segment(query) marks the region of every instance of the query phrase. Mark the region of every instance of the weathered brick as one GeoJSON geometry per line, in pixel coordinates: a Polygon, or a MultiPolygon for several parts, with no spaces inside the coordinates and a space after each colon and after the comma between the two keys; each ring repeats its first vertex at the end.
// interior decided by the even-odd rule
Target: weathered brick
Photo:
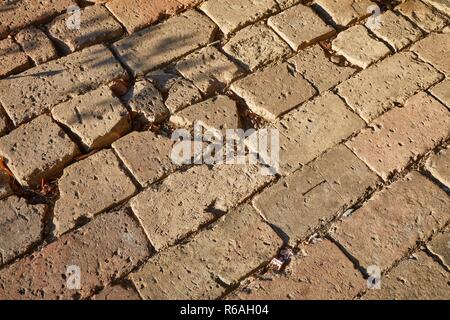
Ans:
{"type": "Polygon", "coordinates": [[[44,177],[45,179],[57,176],[62,170],[79,152],[78,147],[70,139],[58,125],[53,122],[50,117],[46,115],[42,115],[31,122],[21,126],[0,139],[0,155],[4,157],[7,165],[12,172],[19,183],[25,186],[33,186],[39,184],[44,177]]]}
{"type": "Polygon", "coordinates": [[[133,284],[124,284],[120,283],[115,285],[110,285],[106,287],[99,293],[91,298],[91,300],[102,300],[106,301],[110,300],[119,301],[117,300],[124,301],[130,300],[133,301],[142,300],[138,293],[133,284]]]}
{"type": "Polygon", "coordinates": [[[432,88],[430,90],[431,93],[444,104],[450,109],[450,78],[444,80],[443,81],[432,88]]]}
{"type": "Polygon", "coordinates": [[[80,229],[65,235],[32,255],[18,261],[0,271],[0,296],[4,299],[63,299],[84,298],[94,293],[95,289],[109,283],[113,280],[128,273],[151,253],[147,239],[137,222],[124,211],[105,213],[80,229]],[[79,267],[81,283],[80,289],[71,289],[70,271],[73,266],[79,267]]]}
{"type": "Polygon", "coordinates": [[[274,12],[277,10],[277,6],[274,0],[208,0],[201,5],[200,8],[205,14],[215,22],[226,36],[247,25],[260,19],[266,15],[274,12]]]}
{"type": "Polygon", "coordinates": [[[79,221],[86,218],[91,218],[97,214],[110,208],[131,197],[137,190],[133,183],[121,167],[119,162],[113,151],[109,150],[103,150],[66,168],[63,175],[59,181],[60,198],[56,202],[54,212],[54,222],[57,228],[57,232],[61,234],[76,226],[79,221]]]}
{"type": "Polygon", "coordinates": [[[41,114],[55,105],[68,100],[72,97],[94,89],[115,79],[128,77],[126,72],[108,49],[101,44],[70,55],[27,70],[18,76],[0,80],[0,101],[15,125],[31,119],[41,114]]]}
{"type": "Polygon", "coordinates": [[[399,53],[376,64],[356,75],[338,86],[338,92],[346,101],[350,107],[354,110],[365,120],[369,122],[387,110],[398,104],[402,104],[417,91],[426,89],[443,78],[434,68],[427,64],[417,61],[411,53],[399,53]]]}
{"type": "Polygon", "coordinates": [[[274,121],[278,117],[305,102],[316,94],[314,88],[299,74],[294,71],[289,63],[283,63],[252,74],[232,84],[231,89],[238,95],[243,98],[250,109],[255,113],[265,118],[270,121],[274,121]]]}
{"type": "Polygon", "coordinates": [[[433,176],[450,189],[450,149],[449,147],[443,150],[437,154],[430,157],[426,164],[426,168],[433,176]]]}
{"type": "Polygon", "coordinates": [[[261,66],[278,59],[291,51],[288,45],[280,39],[276,33],[263,23],[259,23],[245,28],[239,31],[223,48],[224,51],[239,61],[246,68],[252,71],[261,66]]]}
{"type": "Polygon", "coordinates": [[[10,184],[10,178],[8,174],[3,170],[0,170],[0,199],[4,198],[12,194],[12,190],[10,184]]]}
{"type": "Polygon", "coordinates": [[[226,215],[210,230],[206,230],[195,237],[192,241],[185,245],[181,245],[162,252],[150,260],[139,272],[132,274],[132,278],[142,296],[146,299],[211,299],[218,298],[231,285],[238,284],[240,280],[250,272],[269,260],[275,255],[282,243],[268,225],[264,224],[254,209],[248,205],[243,205],[226,215]]]}
{"type": "Polygon", "coordinates": [[[309,7],[300,4],[286,10],[279,14],[271,17],[268,20],[268,25],[272,27],[291,47],[295,51],[332,36],[335,32],[334,28],[328,25],[309,7]]]}
{"type": "Polygon", "coordinates": [[[31,67],[31,64],[29,60],[27,55],[22,50],[19,45],[9,38],[0,41],[0,55],[2,58],[0,61],[0,78],[6,77],[11,74],[18,73],[31,67]]]}
{"type": "Polygon", "coordinates": [[[77,136],[84,148],[88,150],[101,148],[109,145],[129,131],[131,127],[131,121],[127,110],[122,104],[119,99],[114,96],[109,87],[104,86],[81,96],[72,99],[53,108],[52,115],[54,119],[69,129],[73,134],[77,136]]]}
{"type": "Polygon", "coordinates": [[[302,250],[306,255],[293,258],[287,269],[287,275],[271,272],[258,279],[247,286],[237,290],[228,295],[226,299],[239,300],[272,300],[276,299],[283,300],[289,299],[296,300],[341,299],[353,299],[360,290],[364,289],[365,281],[360,273],[338,247],[329,240],[324,240],[312,245],[302,246],[302,250]]]}
{"type": "Polygon", "coordinates": [[[314,3],[317,10],[324,18],[335,25],[340,28],[345,27],[354,22],[368,16],[372,13],[372,10],[369,10],[370,7],[376,5],[374,2],[367,0],[315,0],[314,3]]]}
{"type": "Polygon", "coordinates": [[[220,165],[210,169],[206,164],[192,168],[185,172],[177,172],[172,174],[154,189],[149,189],[140,194],[131,201],[131,205],[134,212],[140,219],[153,246],[158,250],[164,247],[185,235],[196,230],[200,226],[213,220],[217,213],[223,213],[243,200],[256,190],[272,179],[270,177],[261,175],[257,166],[249,165],[220,165]]]}
{"type": "Polygon", "coordinates": [[[15,36],[16,41],[21,45],[25,52],[33,61],[36,65],[45,63],[46,62],[57,58],[58,54],[51,41],[43,31],[35,27],[29,27],[18,32],[15,36]]]}
{"type": "Polygon", "coordinates": [[[442,228],[449,219],[450,198],[442,189],[423,176],[416,172],[412,172],[403,179],[396,182],[389,187],[374,195],[372,199],[346,219],[336,225],[336,230],[332,231],[332,236],[354,257],[358,260],[360,265],[365,268],[375,264],[383,270],[389,267],[397,260],[403,257],[409,250],[415,246],[417,241],[422,241],[428,238],[436,228],[442,228]]]}
{"type": "Polygon", "coordinates": [[[436,68],[450,76],[450,34],[439,34],[433,33],[424,39],[418,42],[410,49],[417,53],[420,58],[421,59],[432,64],[436,68]]]}
{"type": "Polygon", "coordinates": [[[439,10],[440,11],[450,16],[450,3],[446,0],[423,0],[427,3],[433,6],[439,10]]]}
{"type": "Polygon", "coordinates": [[[409,99],[403,108],[396,108],[386,113],[377,119],[371,124],[371,128],[364,129],[360,134],[346,144],[356,153],[359,158],[366,162],[368,166],[378,173],[383,179],[387,179],[393,172],[400,172],[407,166],[409,162],[424,154],[450,135],[450,114],[444,106],[432,97],[422,92],[409,99]]]}
{"type": "Polygon", "coordinates": [[[86,47],[96,44],[109,41],[122,35],[123,31],[122,26],[118,23],[104,6],[100,5],[93,5],[80,10],[80,26],[73,26],[68,23],[68,19],[74,14],[70,13],[60,15],[47,26],[49,34],[52,38],[62,49],[66,53],[77,51],[86,47]]]}
{"type": "Polygon", "coordinates": [[[448,19],[436,11],[419,0],[410,0],[403,3],[396,7],[396,10],[410,19],[421,28],[427,32],[430,32],[442,29],[447,23],[448,19]]]}
{"type": "Polygon", "coordinates": [[[427,245],[428,250],[433,254],[438,257],[441,262],[446,266],[447,270],[450,270],[450,227],[448,226],[444,231],[440,233],[435,235],[432,240],[427,245]]]}
{"type": "Polygon", "coordinates": [[[144,74],[158,67],[195,50],[209,43],[215,35],[216,27],[208,18],[193,10],[184,13],[179,16],[173,17],[160,24],[140,31],[113,44],[113,48],[117,53],[121,59],[135,75],[139,75],[144,74]]]}

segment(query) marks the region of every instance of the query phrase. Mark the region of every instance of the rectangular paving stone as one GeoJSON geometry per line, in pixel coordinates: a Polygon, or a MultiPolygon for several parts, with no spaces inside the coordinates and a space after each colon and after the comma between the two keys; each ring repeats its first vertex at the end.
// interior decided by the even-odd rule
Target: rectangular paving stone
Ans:
{"type": "Polygon", "coordinates": [[[410,0],[403,3],[396,7],[396,10],[408,18],[421,28],[427,32],[437,31],[445,27],[449,20],[445,16],[441,15],[438,11],[418,0],[410,0]]]}
{"type": "Polygon", "coordinates": [[[274,121],[283,114],[300,105],[315,95],[316,91],[300,74],[296,73],[288,63],[283,63],[263,70],[252,74],[231,84],[231,89],[245,101],[250,110],[270,121],[274,121]]]}
{"type": "Polygon", "coordinates": [[[347,144],[356,154],[359,158],[366,162],[370,168],[379,174],[382,178],[386,180],[395,172],[400,172],[407,166],[409,162],[424,154],[435,147],[442,140],[447,139],[450,133],[450,114],[444,106],[432,97],[422,92],[409,99],[403,108],[396,108],[386,113],[374,121],[369,128],[365,129],[347,144]]]}
{"type": "Polygon", "coordinates": [[[268,19],[268,25],[274,29],[281,38],[287,42],[294,51],[298,51],[300,49],[332,36],[335,32],[334,28],[326,24],[311,8],[301,4],[299,4],[284,11],[277,15],[273,16],[268,19]]]}
{"type": "Polygon", "coordinates": [[[450,227],[448,226],[440,233],[436,234],[430,242],[426,245],[429,251],[438,258],[443,265],[447,268],[447,271],[450,271],[450,245],[449,247],[450,239],[450,227]]]}
{"type": "Polygon", "coordinates": [[[440,34],[434,33],[420,41],[415,44],[411,49],[413,51],[418,54],[421,59],[431,64],[437,69],[450,76],[450,34],[440,34]]]}
{"type": "Polygon", "coordinates": [[[51,41],[43,31],[35,27],[31,26],[18,32],[15,36],[16,41],[19,43],[27,55],[31,58],[35,65],[42,64],[50,60],[56,59],[58,56],[57,52],[51,41]]]}
{"type": "Polygon", "coordinates": [[[28,57],[18,44],[14,42],[11,38],[6,38],[8,39],[0,40],[0,55],[2,58],[0,61],[0,78],[3,78],[9,75],[21,72],[31,67],[31,63],[28,57]]]}
{"type": "Polygon", "coordinates": [[[442,150],[437,154],[431,156],[428,160],[426,164],[426,169],[438,180],[448,188],[450,189],[450,148],[448,147],[442,150]]]}
{"type": "Polygon", "coordinates": [[[66,168],[58,184],[60,193],[60,197],[56,202],[54,210],[54,221],[57,233],[62,234],[75,227],[78,223],[84,219],[91,219],[96,215],[126,200],[132,196],[137,192],[137,188],[121,167],[118,159],[112,150],[102,150],[66,168]]]}
{"type": "Polygon", "coordinates": [[[59,175],[62,170],[79,152],[78,147],[50,117],[46,115],[42,115],[31,122],[21,126],[5,136],[0,138],[0,155],[5,158],[5,162],[19,183],[24,186],[34,186],[40,184],[42,179],[47,179],[59,175]]]}
{"type": "Polygon", "coordinates": [[[173,17],[160,24],[140,31],[113,44],[113,48],[122,61],[132,72],[135,76],[144,74],[172,61],[205,45],[212,41],[215,35],[217,27],[208,18],[193,10],[184,13],[179,16],[173,17]]]}
{"type": "Polygon", "coordinates": [[[0,271],[0,296],[5,300],[22,299],[78,299],[87,297],[93,294],[97,288],[108,284],[112,281],[128,273],[151,254],[148,241],[139,225],[127,212],[123,211],[109,212],[99,216],[91,222],[79,229],[63,236],[32,255],[28,256],[5,268],[0,271]],[[72,289],[76,282],[75,270],[79,270],[81,283],[80,289],[72,289]]]}
{"type": "Polygon", "coordinates": [[[249,205],[243,205],[226,215],[210,230],[206,230],[197,235],[192,241],[185,245],[181,245],[167,249],[148,261],[142,269],[131,276],[143,299],[212,299],[219,298],[231,285],[235,285],[249,273],[268,261],[275,255],[283,243],[268,225],[264,223],[256,211],[249,205]]]}
{"type": "Polygon", "coordinates": [[[430,89],[431,94],[438,99],[445,105],[450,109],[450,78],[447,78],[440,83],[436,85],[430,89]]]}
{"type": "Polygon", "coordinates": [[[332,236],[354,257],[358,260],[363,269],[374,264],[383,270],[390,267],[394,261],[401,259],[412,248],[416,245],[417,241],[422,241],[428,238],[436,228],[442,228],[449,219],[450,199],[444,191],[425,177],[416,172],[412,172],[401,180],[395,182],[389,187],[374,195],[370,201],[336,226],[336,230],[332,231],[332,236]]]}
{"type": "Polygon", "coordinates": [[[450,3],[446,0],[424,0],[424,2],[429,4],[431,5],[440,11],[450,16],[450,3]]]}
{"type": "Polygon", "coordinates": [[[30,69],[17,76],[10,77],[6,79],[0,80],[0,101],[14,124],[18,125],[35,117],[50,109],[54,106],[71,98],[110,82],[115,79],[127,79],[128,75],[110,51],[101,44],[47,63],[30,69]]]}
{"type": "Polygon", "coordinates": [[[343,28],[354,22],[364,18],[371,15],[372,11],[370,7],[376,5],[374,2],[367,0],[338,0],[340,1],[332,0],[315,0],[314,3],[316,10],[327,20],[332,23],[339,28],[343,28]]]}
{"type": "Polygon", "coordinates": [[[347,104],[361,116],[365,121],[369,122],[377,117],[385,111],[396,105],[405,103],[407,99],[420,90],[424,90],[442,79],[442,75],[432,67],[415,59],[411,53],[398,53],[372,66],[346,81],[338,86],[338,93],[346,100],[347,104]]]}

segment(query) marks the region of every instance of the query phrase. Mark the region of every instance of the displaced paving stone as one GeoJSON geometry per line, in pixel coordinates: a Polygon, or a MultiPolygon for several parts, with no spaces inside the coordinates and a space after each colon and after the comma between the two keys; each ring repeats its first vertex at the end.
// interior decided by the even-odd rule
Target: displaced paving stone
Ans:
{"type": "Polygon", "coordinates": [[[113,44],[113,48],[116,52],[122,61],[132,72],[134,76],[141,75],[146,73],[158,67],[195,50],[196,49],[205,45],[212,41],[216,32],[216,26],[208,18],[193,10],[186,12],[179,16],[173,17],[160,24],[140,31],[113,44]]]}
{"type": "Polygon", "coordinates": [[[364,18],[372,14],[373,6],[377,4],[368,0],[315,0],[314,3],[316,10],[328,21],[339,28],[343,28],[356,21],[364,18]]]}
{"type": "Polygon", "coordinates": [[[70,139],[58,125],[54,123],[50,117],[46,115],[42,115],[31,122],[21,126],[0,139],[0,155],[4,158],[7,165],[19,183],[24,186],[34,186],[40,184],[42,179],[47,179],[59,175],[62,170],[79,152],[78,147],[70,139]]]}
{"type": "Polygon", "coordinates": [[[251,23],[261,19],[266,15],[274,12],[278,9],[275,0],[208,0],[201,5],[200,8],[203,12],[217,24],[226,37],[231,33],[251,23]]]}
{"type": "Polygon", "coordinates": [[[449,216],[450,199],[444,191],[425,177],[416,172],[412,172],[403,179],[395,182],[389,187],[374,195],[372,199],[346,219],[336,225],[336,230],[332,231],[332,236],[354,257],[358,260],[360,265],[365,268],[375,264],[383,270],[391,266],[393,262],[401,258],[420,241],[426,240],[436,228],[442,228],[448,220],[449,216]]]}
{"type": "Polygon", "coordinates": [[[374,187],[378,181],[376,174],[369,170],[364,163],[360,160],[344,145],[339,145],[303,169],[295,172],[264,191],[255,197],[253,201],[254,205],[270,224],[281,230],[287,241],[294,245],[299,241],[306,238],[322,225],[330,221],[364,196],[367,191],[374,187]]]}
{"type": "Polygon", "coordinates": [[[443,81],[432,88],[430,90],[431,93],[444,104],[450,109],[450,78],[448,78],[443,81]]]}
{"type": "Polygon", "coordinates": [[[449,20],[431,7],[418,0],[410,0],[403,3],[396,7],[396,10],[408,18],[421,28],[427,32],[437,31],[445,27],[449,20]]]}
{"type": "Polygon", "coordinates": [[[427,244],[427,247],[431,253],[438,257],[441,262],[446,266],[447,270],[450,270],[450,244],[449,246],[450,240],[450,229],[448,226],[443,232],[438,234],[433,237],[432,241],[427,244]]]}
{"type": "Polygon", "coordinates": [[[60,198],[56,202],[54,212],[54,222],[57,227],[57,233],[62,234],[76,226],[77,223],[83,219],[95,217],[93,216],[116,205],[131,197],[137,190],[134,184],[121,167],[119,162],[113,151],[109,150],[103,150],[66,168],[63,175],[59,181],[60,198]]]}
{"type": "Polygon", "coordinates": [[[0,271],[0,296],[4,299],[76,299],[85,298],[93,294],[95,290],[128,273],[151,254],[148,241],[138,223],[124,211],[106,213],[99,216],[91,222],[79,229],[63,236],[32,255],[18,261],[0,271]],[[78,289],[73,289],[74,283],[70,282],[70,275],[74,276],[75,269],[80,271],[81,285],[78,289]]]}
{"type": "Polygon", "coordinates": [[[43,31],[34,27],[29,27],[22,30],[17,34],[15,36],[16,41],[19,43],[25,52],[33,61],[36,65],[45,63],[50,60],[56,59],[58,56],[57,52],[53,45],[51,41],[43,31]]]}
{"type": "Polygon", "coordinates": [[[62,49],[66,53],[74,52],[89,46],[100,43],[109,41],[122,35],[123,31],[122,26],[117,22],[106,8],[101,5],[93,5],[80,10],[80,23],[79,27],[70,25],[68,22],[73,13],[64,14],[59,16],[47,26],[49,34],[52,38],[62,49]]]}
{"type": "Polygon", "coordinates": [[[235,300],[272,300],[276,299],[283,300],[290,299],[295,300],[348,299],[352,299],[357,295],[359,291],[364,289],[366,283],[361,274],[339,248],[329,240],[324,240],[311,245],[305,245],[300,248],[304,252],[306,256],[294,257],[291,262],[287,267],[287,275],[273,272],[266,273],[264,277],[259,278],[246,287],[237,290],[228,295],[226,299],[235,300]]]}
{"type": "Polygon", "coordinates": [[[223,48],[224,51],[239,61],[247,69],[253,71],[257,68],[270,62],[277,60],[291,51],[288,45],[281,40],[269,27],[262,23],[259,23],[245,28],[236,33],[236,34],[223,48]]]}
{"type": "Polygon", "coordinates": [[[428,62],[441,71],[450,76],[450,34],[432,34],[417,43],[410,49],[419,55],[420,59],[428,62]]]}
{"type": "Polygon", "coordinates": [[[364,69],[373,63],[385,57],[390,54],[390,50],[383,42],[376,40],[370,36],[366,28],[361,25],[356,25],[338,34],[335,40],[333,40],[332,45],[333,50],[338,54],[343,56],[351,63],[364,69]]]}
{"type": "Polygon", "coordinates": [[[0,201],[0,266],[9,262],[19,255],[23,254],[34,244],[41,240],[43,225],[43,220],[46,209],[46,205],[31,205],[24,199],[14,196],[8,198],[0,201]]]}
{"type": "Polygon", "coordinates": [[[411,53],[399,53],[372,66],[346,81],[338,86],[338,93],[346,100],[347,104],[361,116],[365,120],[369,122],[387,110],[396,105],[405,103],[408,98],[418,91],[427,89],[431,85],[440,81],[442,77],[436,70],[427,64],[417,61],[411,53]]]}
{"type": "Polygon", "coordinates": [[[450,3],[446,0],[423,0],[427,3],[433,6],[439,10],[440,11],[450,16],[450,3]]]}
{"type": "Polygon", "coordinates": [[[12,194],[13,192],[10,185],[10,178],[8,174],[3,170],[0,170],[0,199],[2,199],[12,194]]]}
{"type": "Polygon", "coordinates": [[[205,230],[187,244],[165,250],[150,260],[139,272],[132,274],[132,278],[141,295],[146,299],[212,299],[219,298],[230,285],[238,284],[240,280],[250,272],[271,259],[277,252],[282,243],[268,225],[264,223],[255,210],[249,205],[243,205],[225,216],[210,230],[205,230]]]}
{"type": "Polygon", "coordinates": [[[142,300],[138,293],[133,284],[124,284],[120,283],[115,285],[110,285],[105,288],[98,294],[92,297],[91,300],[98,300],[107,301],[111,300],[116,301],[120,300],[123,301],[127,301],[132,300],[130,301],[142,300]]]}
{"type": "Polygon", "coordinates": [[[0,61],[0,78],[8,76],[8,75],[21,72],[31,67],[31,64],[26,54],[22,50],[19,45],[9,38],[0,41],[0,55],[2,58],[0,61]]]}
{"type": "Polygon", "coordinates": [[[386,275],[381,279],[381,290],[369,290],[363,297],[363,299],[372,300],[440,300],[448,300],[450,296],[448,288],[448,273],[431,258],[422,252],[418,252],[408,259],[403,261],[386,275]]]}
{"type": "Polygon", "coordinates": [[[159,250],[172,243],[176,240],[196,230],[199,226],[212,221],[218,213],[224,213],[242,201],[255,191],[270,181],[272,177],[260,175],[259,166],[249,165],[221,165],[210,168],[206,165],[193,167],[185,172],[176,172],[170,175],[155,189],[148,189],[131,200],[131,207],[141,222],[153,246],[159,250]]]}
{"type": "Polygon", "coordinates": [[[70,55],[27,70],[18,76],[0,80],[0,101],[13,122],[18,125],[35,117],[50,109],[54,106],[71,98],[110,82],[115,79],[127,79],[128,75],[108,49],[101,44],[70,55]]]}
{"type": "Polygon", "coordinates": [[[248,107],[255,113],[270,121],[274,121],[283,114],[298,106],[312,97],[316,94],[315,89],[299,74],[287,63],[283,63],[276,66],[268,68],[250,75],[233,83],[230,88],[238,95],[245,100],[248,107]]]}
{"type": "Polygon", "coordinates": [[[288,43],[295,52],[318,41],[328,38],[335,33],[335,29],[328,25],[309,7],[300,4],[286,10],[279,14],[271,17],[268,20],[268,25],[274,29],[280,37],[288,43]]]}
{"type": "Polygon", "coordinates": [[[425,93],[419,93],[408,100],[403,108],[396,108],[386,113],[377,119],[371,124],[371,128],[365,129],[352,140],[346,144],[355,152],[358,157],[367,163],[369,167],[379,174],[383,179],[387,180],[393,173],[402,171],[408,164],[411,160],[415,160],[421,155],[434,148],[441,141],[447,139],[450,134],[450,114],[447,109],[443,105],[433,98],[425,93]]]}
{"type": "Polygon", "coordinates": [[[439,181],[450,189],[450,147],[441,151],[437,154],[430,157],[426,164],[426,169],[439,181]]]}
{"type": "Polygon", "coordinates": [[[144,187],[151,184],[176,170],[177,166],[172,161],[170,157],[174,143],[170,138],[155,135],[152,131],[147,131],[143,132],[133,132],[115,142],[112,146],[122,161],[140,184],[144,187]]]}

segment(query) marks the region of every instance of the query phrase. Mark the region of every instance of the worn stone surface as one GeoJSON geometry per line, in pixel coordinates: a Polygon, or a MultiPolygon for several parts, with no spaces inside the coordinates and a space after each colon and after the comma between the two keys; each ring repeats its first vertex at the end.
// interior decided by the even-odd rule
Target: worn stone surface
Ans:
{"type": "Polygon", "coordinates": [[[444,80],[443,81],[432,88],[431,87],[430,91],[434,97],[435,96],[438,99],[450,109],[450,78],[444,80]]]}
{"type": "Polygon", "coordinates": [[[438,154],[431,156],[428,160],[426,164],[426,168],[433,176],[450,189],[450,148],[446,148],[448,149],[441,150],[438,154]]]}
{"type": "Polygon", "coordinates": [[[60,198],[56,202],[54,212],[54,221],[58,233],[62,234],[76,226],[82,219],[91,218],[97,214],[110,208],[131,197],[137,190],[134,184],[121,167],[119,162],[113,151],[109,150],[103,150],[66,168],[63,175],[59,181],[60,198]]]}
{"type": "Polygon", "coordinates": [[[91,298],[91,300],[96,300],[107,301],[111,300],[116,301],[118,300],[123,301],[129,300],[133,301],[142,300],[138,293],[133,284],[117,284],[115,285],[111,285],[106,287],[99,293],[91,298]]]}
{"type": "Polygon", "coordinates": [[[31,64],[29,60],[27,55],[22,51],[21,47],[10,38],[6,38],[8,39],[0,40],[0,55],[2,58],[0,61],[0,78],[2,78],[12,74],[21,72],[31,67],[31,64]]]}
{"type": "Polygon", "coordinates": [[[57,58],[58,54],[51,41],[43,31],[32,26],[22,30],[14,36],[16,40],[19,43],[25,52],[33,61],[36,65],[45,63],[46,62],[57,58]]]}
{"type": "Polygon", "coordinates": [[[369,10],[369,7],[376,5],[374,2],[367,0],[315,0],[314,4],[321,15],[327,20],[335,25],[340,28],[345,27],[354,22],[370,15],[373,10],[369,10]]]}
{"type": "Polygon", "coordinates": [[[433,6],[439,10],[440,11],[450,16],[450,3],[446,0],[423,0],[427,3],[433,6]]]}
{"type": "Polygon", "coordinates": [[[443,72],[450,77],[450,34],[439,34],[433,33],[427,37],[422,40],[418,42],[413,46],[411,50],[417,53],[419,57],[423,60],[432,64],[436,68],[443,72]]]}
{"type": "Polygon", "coordinates": [[[442,15],[431,7],[426,5],[422,1],[418,0],[410,0],[403,3],[396,7],[396,10],[410,19],[421,28],[427,32],[437,31],[443,28],[448,22],[448,18],[442,15]]]}
{"type": "Polygon", "coordinates": [[[439,259],[446,267],[449,272],[450,268],[450,245],[449,247],[450,239],[450,227],[448,227],[442,232],[438,234],[433,237],[432,241],[427,244],[427,247],[430,252],[439,258],[439,259]]]}

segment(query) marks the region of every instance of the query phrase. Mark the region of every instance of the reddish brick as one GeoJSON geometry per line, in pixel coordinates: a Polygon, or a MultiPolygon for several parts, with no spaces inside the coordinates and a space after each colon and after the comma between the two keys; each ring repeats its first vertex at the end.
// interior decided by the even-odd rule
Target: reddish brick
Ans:
{"type": "Polygon", "coordinates": [[[16,41],[21,45],[25,52],[33,61],[36,65],[44,63],[50,60],[56,59],[59,56],[51,41],[43,31],[34,27],[29,27],[22,30],[17,34],[15,36],[16,41]]]}

